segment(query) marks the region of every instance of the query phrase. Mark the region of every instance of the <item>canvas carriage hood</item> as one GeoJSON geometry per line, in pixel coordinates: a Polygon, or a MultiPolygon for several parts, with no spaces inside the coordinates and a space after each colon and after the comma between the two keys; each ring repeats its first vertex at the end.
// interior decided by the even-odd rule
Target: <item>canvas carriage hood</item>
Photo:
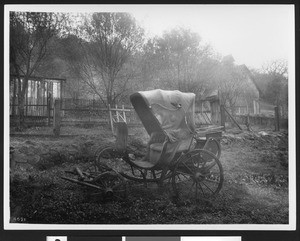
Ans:
{"type": "Polygon", "coordinates": [[[157,129],[161,128],[169,137],[172,142],[182,139],[188,138],[195,130],[194,116],[195,104],[195,93],[184,93],[175,89],[174,91],[168,90],[154,89],[156,90],[144,91],[140,91],[132,95],[131,98],[132,103],[143,124],[148,132],[150,134],[155,131],[155,126],[157,126],[157,129]],[[141,102],[141,98],[137,98],[137,96],[142,97],[145,104],[144,108],[139,107],[136,102],[141,102]],[[152,114],[155,118],[152,118],[151,115],[147,114],[144,109],[148,109],[152,114]]]}

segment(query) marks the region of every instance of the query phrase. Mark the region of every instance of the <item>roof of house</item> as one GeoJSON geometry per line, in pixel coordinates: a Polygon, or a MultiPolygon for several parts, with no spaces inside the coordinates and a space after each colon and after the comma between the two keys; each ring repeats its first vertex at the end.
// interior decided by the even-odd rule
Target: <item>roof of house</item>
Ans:
{"type": "MultiPolygon", "coordinates": [[[[258,90],[259,94],[259,98],[261,98],[262,95],[263,97],[263,89],[256,80],[252,73],[251,72],[245,64],[241,65],[236,66],[239,68],[240,68],[241,71],[246,74],[254,85],[257,90],[258,90]]],[[[211,101],[218,100],[219,98],[219,94],[217,89],[212,89],[214,90],[206,90],[202,93],[202,97],[201,100],[204,101],[211,101]]],[[[227,61],[232,61],[231,58],[234,61],[233,57],[231,55],[225,57],[229,60],[227,61]]]]}
{"type": "Polygon", "coordinates": [[[246,65],[242,64],[244,65],[239,65],[239,66],[244,73],[247,74],[247,75],[251,81],[252,81],[259,93],[259,96],[262,96],[263,93],[262,90],[255,79],[253,75],[246,65]]]}
{"type": "MultiPolygon", "coordinates": [[[[28,79],[36,81],[45,80],[49,80],[62,81],[66,81],[66,79],[60,78],[45,77],[35,76],[30,76],[30,78],[28,79]]],[[[19,77],[16,75],[9,75],[12,77],[19,77]]],[[[20,75],[21,78],[25,77],[24,75],[20,75]]]]}
{"type": "Polygon", "coordinates": [[[212,101],[219,100],[219,93],[217,89],[216,89],[209,91],[204,99],[206,101],[212,101]]]}

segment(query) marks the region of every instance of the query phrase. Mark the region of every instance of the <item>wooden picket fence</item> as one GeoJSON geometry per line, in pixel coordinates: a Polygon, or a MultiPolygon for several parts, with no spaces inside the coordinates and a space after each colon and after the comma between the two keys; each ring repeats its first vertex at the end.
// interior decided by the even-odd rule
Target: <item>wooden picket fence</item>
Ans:
{"type": "Polygon", "coordinates": [[[130,126],[137,126],[142,125],[132,107],[126,107],[123,105],[119,108],[116,104],[114,107],[108,106],[108,108],[91,106],[87,106],[72,108],[71,109],[69,105],[68,108],[61,104],[61,100],[55,100],[53,113],[53,126],[55,135],[59,136],[59,131],[61,126],[79,125],[80,126],[108,125],[110,128],[113,134],[115,134],[116,124],[117,123],[123,122],[130,126]]]}

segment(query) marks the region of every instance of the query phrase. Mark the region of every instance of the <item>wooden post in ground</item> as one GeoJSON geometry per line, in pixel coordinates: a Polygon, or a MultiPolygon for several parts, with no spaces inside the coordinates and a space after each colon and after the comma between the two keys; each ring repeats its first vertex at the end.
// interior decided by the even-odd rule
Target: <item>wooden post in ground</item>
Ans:
{"type": "Polygon", "coordinates": [[[127,144],[128,135],[128,131],[127,124],[124,122],[117,122],[116,124],[115,122],[116,130],[116,149],[120,151],[122,151],[126,150],[127,144]]]}
{"type": "Polygon", "coordinates": [[[279,108],[277,105],[275,108],[274,106],[275,116],[275,131],[279,131],[280,129],[280,119],[279,108]]]}
{"type": "Polygon", "coordinates": [[[28,89],[25,94],[25,115],[27,118],[28,114],[28,89]]]}
{"type": "Polygon", "coordinates": [[[250,131],[250,118],[249,111],[246,117],[246,126],[248,131],[250,131]]]}
{"type": "Polygon", "coordinates": [[[224,132],[225,130],[226,117],[225,114],[224,105],[220,105],[220,111],[221,125],[222,126],[224,127],[224,132]]]}
{"type": "Polygon", "coordinates": [[[53,132],[55,136],[59,136],[60,135],[60,131],[61,117],[60,112],[61,108],[60,110],[61,105],[60,104],[60,100],[58,99],[56,99],[54,103],[54,107],[53,120],[53,132]]]}
{"type": "Polygon", "coordinates": [[[52,97],[51,99],[51,93],[48,93],[47,100],[47,110],[48,122],[48,126],[50,126],[51,118],[51,101],[52,97]]]}
{"type": "Polygon", "coordinates": [[[61,117],[62,119],[65,115],[65,99],[61,98],[60,97],[61,103],[61,117]]]}
{"type": "Polygon", "coordinates": [[[13,90],[13,94],[12,107],[12,114],[14,120],[16,113],[16,85],[17,81],[14,79],[12,79],[13,90]]]}

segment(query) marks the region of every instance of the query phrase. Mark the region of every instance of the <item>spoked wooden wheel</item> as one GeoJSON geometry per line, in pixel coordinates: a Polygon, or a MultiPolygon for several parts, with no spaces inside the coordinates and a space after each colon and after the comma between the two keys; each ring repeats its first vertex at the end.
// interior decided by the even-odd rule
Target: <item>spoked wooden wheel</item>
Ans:
{"type": "Polygon", "coordinates": [[[175,193],[179,198],[192,198],[196,200],[203,199],[209,199],[215,196],[219,192],[222,187],[224,179],[222,166],[219,160],[215,155],[208,151],[200,149],[196,149],[187,153],[179,159],[177,166],[175,167],[174,174],[172,178],[172,186],[175,193]]]}
{"type": "Polygon", "coordinates": [[[97,185],[100,189],[102,191],[94,193],[93,195],[97,195],[98,194],[102,196],[105,200],[124,200],[127,196],[127,184],[123,177],[118,173],[112,170],[111,171],[107,171],[102,173],[93,179],[92,184],[97,185]]]}

